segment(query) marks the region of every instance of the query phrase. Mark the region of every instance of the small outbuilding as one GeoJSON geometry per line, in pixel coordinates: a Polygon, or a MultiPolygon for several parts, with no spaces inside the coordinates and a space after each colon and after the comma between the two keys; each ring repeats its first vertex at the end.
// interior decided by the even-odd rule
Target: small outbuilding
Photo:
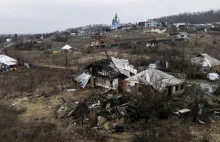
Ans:
{"type": "Polygon", "coordinates": [[[65,46],[60,49],[63,51],[69,51],[69,53],[72,49],[72,47],[67,44],[65,46]]]}

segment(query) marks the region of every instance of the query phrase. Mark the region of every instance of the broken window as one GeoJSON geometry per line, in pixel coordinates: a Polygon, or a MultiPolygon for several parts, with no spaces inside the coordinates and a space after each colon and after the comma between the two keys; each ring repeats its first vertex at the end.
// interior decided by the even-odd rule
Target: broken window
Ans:
{"type": "Polygon", "coordinates": [[[184,88],[184,84],[181,85],[181,90],[185,89],[184,88]]]}
{"type": "Polygon", "coordinates": [[[200,69],[198,68],[200,67],[197,67],[197,71],[198,73],[200,69]]]}
{"type": "Polygon", "coordinates": [[[176,86],[175,89],[175,91],[178,91],[179,90],[179,86],[176,86]]]}
{"type": "Polygon", "coordinates": [[[205,69],[204,67],[203,72],[206,73],[207,71],[206,67],[205,69]]]}
{"type": "Polygon", "coordinates": [[[127,92],[131,92],[131,86],[129,85],[127,85],[127,92]]]}

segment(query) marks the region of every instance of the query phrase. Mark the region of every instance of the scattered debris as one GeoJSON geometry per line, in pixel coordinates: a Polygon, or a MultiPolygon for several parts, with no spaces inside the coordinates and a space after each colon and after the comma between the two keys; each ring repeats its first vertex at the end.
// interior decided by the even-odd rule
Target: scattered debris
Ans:
{"type": "Polygon", "coordinates": [[[172,113],[180,116],[186,113],[188,113],[192,110],[185,108],[187,109],[182,109],[175,112],[172,113]]]}
{"type": "Polygon", "coordinates": [[[209,73],[207,76],[207,77],[210,81],[214,81],[219,80],[219,75],[216,73],[209,73]]]}
{"type": "Polygon", "coordinates": [[[91,78],[92,75],[85,73],[82,74],[78,77],[76,79],[77,83],[81,85],[82,88],[85,88],[87,84],[88,83],[90,78],[91,78]]]}
{"type": "Polygon", "coordinates": [[[57,111],[56,112],[56,116],[59,118],[67,118],[71,116],[74,117],[81,117],[81,115],[88,112],[88,108],[85,103],[77,101],[76,102],[70,103],[64,102],[66,103],[61,104],[61,105],[57,111]]]}
{"type": "Polygon", "coordinates": [[[220,112],[216,111],[214,111],[214,115],[220,116],[220,112]]]}
{"type": "Polygon", "coordinates": [[[200,84],[201,89],[203,92],[214,93],[217,89],[218,88],[214,85],[207,84],[201,83],[203,84],[200,84]]]}
{"type": "Polygon", "coordinates": [[[77,90],[75,89],[68,89],[67,92],[75,92],[77,90]]]}

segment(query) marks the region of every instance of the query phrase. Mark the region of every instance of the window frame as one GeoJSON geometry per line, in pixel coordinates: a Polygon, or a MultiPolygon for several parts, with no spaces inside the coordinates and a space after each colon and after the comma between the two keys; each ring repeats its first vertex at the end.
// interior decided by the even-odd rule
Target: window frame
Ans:
{"type": "Polygon", "coordinates": [[[176,86],[175,87],[175,92],[179,91],[179,85],[178,85],[176,86]]]}
{"type": "Polygon", "coordinates": [[[180,90],[184,90],[185,87],[184,86],[186,85],[182,84],[181,83],[180,90]]]}
{"type": "Polygon", "coordinates": [[[128,83],[127,86],[127,92],[131,92],[131,87],[128,83]]]}

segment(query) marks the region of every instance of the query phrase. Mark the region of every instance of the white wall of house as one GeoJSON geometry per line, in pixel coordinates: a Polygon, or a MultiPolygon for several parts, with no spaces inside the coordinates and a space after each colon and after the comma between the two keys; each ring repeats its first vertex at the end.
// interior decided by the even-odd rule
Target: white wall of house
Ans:
{"type": "Polygon", "coordinates": [[[117,90],[118,90],[118,84],[119,86],[118,81],[119,83],[118,79],[114,79],[112,82],[112,84],[109,78],[96,78],[95,81],[95,86],[104,87],[102,88],[110,89],[112,86],[112,89],[117,90]]]}
{"type": "Polygon", "coordinates": [[[183,83],[181,84],[177,84],[179,85],[172,86],[172,94],[176,94],[175,95],[184,93],[185,88],[185,84],[183,83]]]}
{"type": "Polygon", "coordinates": [[[95,86],[103,87],[104,88],[109,89],[111,87],[110,80],[107,78],[96,78],[95,81],[95,86]]]}
{"type": "Polygon", "coordinates": [[[118,81],[119,83],[118,79],[114,79],[112,83],[112,86],[114,90],[118,90],[118,84],[119,86],[118,81]]]}
{"type": "Polygon", "coordinates": [[[158,26],[158,23],[154,20],[149,20],[145,22],[145,28],[156,27],[158,26]]]}

